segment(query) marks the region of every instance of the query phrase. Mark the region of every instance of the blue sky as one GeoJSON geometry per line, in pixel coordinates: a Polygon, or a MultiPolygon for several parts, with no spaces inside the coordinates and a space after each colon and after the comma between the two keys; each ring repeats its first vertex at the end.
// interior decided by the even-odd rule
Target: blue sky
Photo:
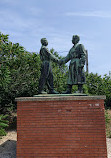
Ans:
{"type": "Polygon", "coordinates": [[[55,51],[58,51],[59,54],[65,57],[72,46],[71,39],[72,39],[72,35],[77,34],[80,36],[80,41],[88,51],[89,57],[89,72],[97,73],[100,75],[109,74],[109,71],[111,71],[111,0],[92,0],[94,1],[86,0],[29,0],[0,0],[0,31],[5,34],[9,34],[9,40],[15,43],[19,43],[24,46],[27,51],[34,52],[39,52],[41,46],[40,41],[41,38],[46,37],[49,43],[48,47],[49,49],[54,48],[55,51]]]}

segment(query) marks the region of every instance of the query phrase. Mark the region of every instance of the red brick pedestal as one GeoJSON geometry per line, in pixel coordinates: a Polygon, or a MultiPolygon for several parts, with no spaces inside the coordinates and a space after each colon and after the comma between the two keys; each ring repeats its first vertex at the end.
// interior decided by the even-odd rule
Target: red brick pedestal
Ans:
{"type": "Polygon", "coordinates": [[[104,108],[104,102],[105,96],[58,96],[51,95],[44,97],[21,98],[17,98],[18,109],[17,112],[18,113],[17,120],[17,132],[18,136],[17,147],[17,158],[107,158],[106,143],[105,127],[104,108]]]}

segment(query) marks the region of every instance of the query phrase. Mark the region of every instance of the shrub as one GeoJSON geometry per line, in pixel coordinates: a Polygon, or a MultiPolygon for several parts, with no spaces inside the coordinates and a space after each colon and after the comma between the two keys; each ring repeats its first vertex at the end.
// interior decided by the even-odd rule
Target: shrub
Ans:
{"type": "Polygon", "coordinates": [[[0,115],[0,139],[2,135],[3,136],[7,134],[6,133],[5,128],[9,126],[8,125],[9,121],[7,120],[6,119],[8,115],[0,115]]]}
{"type": "Polygon", "coordinates": [[[111,113],[110,115],[109,110],[105,110],[105,116],[106,130],[106,136],[110,138],[111,138],[111,113]]]}

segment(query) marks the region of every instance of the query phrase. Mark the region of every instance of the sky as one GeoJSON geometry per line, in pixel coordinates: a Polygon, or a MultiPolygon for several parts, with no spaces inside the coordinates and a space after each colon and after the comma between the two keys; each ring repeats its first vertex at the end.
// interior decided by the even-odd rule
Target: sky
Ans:
{"type": "Polygon", "coordinates": [[[80,43],[83,44],[88,53],[89,68],[89,72],[97,73],[100,75],[109,74],[109,71],[111,71],[111,12],[111,0],[92,0],[94,1],[88,0],[0,0],[0,31],[4,34],[9,34],[9,40],[14,43],[18,43],[24,47],[27,51],[39,53],[40,48],[41,46],[40,39],[45,37],[48,41],[49,45],[48,46],[49,50],[52,48],[59,53],[63,57],[67,55],[72,46],[72,36],[76,34],[80,36],[80,43]]]}

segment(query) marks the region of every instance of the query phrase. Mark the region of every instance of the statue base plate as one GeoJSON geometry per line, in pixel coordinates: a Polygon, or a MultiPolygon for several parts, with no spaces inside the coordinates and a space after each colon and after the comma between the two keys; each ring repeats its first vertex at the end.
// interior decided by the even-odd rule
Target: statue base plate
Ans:
{"type": "Polygon", "coordinates": [[[49,97],[53,96],[54,97],[59,96],[57,97],[61,96],[59,97],[64,96],[89,96],[87,94],[81,93],[74,93],[72,94],[40,94],[32,96],[34,97],[49,97]]]}

